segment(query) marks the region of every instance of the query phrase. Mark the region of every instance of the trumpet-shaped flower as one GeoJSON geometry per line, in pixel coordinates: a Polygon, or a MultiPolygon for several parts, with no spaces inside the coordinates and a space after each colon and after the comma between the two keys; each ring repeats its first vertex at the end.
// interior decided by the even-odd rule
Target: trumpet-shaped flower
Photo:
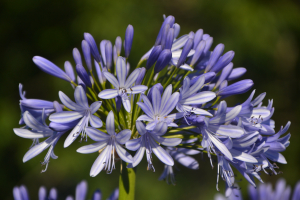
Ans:
{"type": "MultiPolygon", "coordinates": [[[[23,157],[23,162],[26,162],[39,154],[46,149],[49,148],[48,152],[45,157],[43,162],[41,163],[47,167],[41,172],[45,172],[47,169],[50,158],[56,159],[58,158],[54,153],[54,148],[56,144],[59,139],[64,133],[65,132],[58,132],[54,131],[48,127],[45,123],[44,114],[42,118],[42,123],[29,113],[29,111],[26,111],[23,116],[23,118],[28,129],[20,128],[15,128],[14,130],[15,134],[21,137],[31,139],[34,141],[32,146],[23,157]],[[48,137],[47,139],[40,143],[39,144],[39,139],[41,138],[45,138],[48,137]]],[[[60,105],[57,105],[58,109],[61,109],[60,105]]]]}
{"type": "Polygon", "coordinates": [[[142,98],[144,102],[145,103],[139,102],[137,103],[144,112],[147,115],[142,115],[136,120],[141,121],[147,121],[149,122],[146,127],[147,130],[153,130],[158,123],[163,122],[167,124],[168,126],[177,127],[178,125],[173,122],[176,119],[183,117],[184,113],[179,113],[169,114],[175,107],[177,104],[179,100],[179,94],[180,93],[176,92],[172,94],[172,85],[169,85],[165,90],[162,96],[158,88],[156,87],[152,87],[152,91],[151,96],[152,104],[148,97],[151,95],[145,96],[147,95],[142,94],[142,98]]]}
{"type": "Polygon", "coordinates": [[[137,151],[136,155],[135,155],[132,163],[132,167],[137,166],[141,161],[146,150],[146,154],[148,165],[147,169],[155,171],[152,161],[152,153],[154,153],[161,161],[167,165],[174,166],[174,161],[167,151],[163,149],[160,145],[155,142],[157,142],[163,145],[172,147],[177,145],[181,143],[181,138],[166,138],[160,137],[165,134],[167,130],[167,124],[163,122],[158,123],[156,127],[151,131],[147,130],[144,124],[140,121],[136,121],[136,125],[138,132],[141,136],[140,138],[130,140],[130,141],[126,142],[126,148],[133,151],[137,151]]]}
{"type": "Polygon", "coordinates": [[[118,80],[115,77],[115,76],[108,72],[103,72],[103,73],[106,78],[115,88],[113,89],[107,89],[100,92],[98,96],[103,99],[111,99],[116,97],[119,96],[122,100],[123,105],[126,111],[129,112],[131,111],[131,106],[130,101],[128,95],[131,94],[135,94],[143,92],[147,90],[147,86],[142,85],[138,85],[132,86],[138,77],[139,75],[140,70],[139,68],[134,70],[129,76],[126,81],[127,70],[126,65],[124,58],[120,57],[118,57],[116,65],[116,69],[118,80]]]}
{"type": "Polygon", "coordinates": [[[123,130],[117,134],[115,131],[114,116],[113,112],[111,110],[107,117],[106,122],[106,129],[108,133],[107,135],[101,131],[91,127],[86,128],[86,132],[91,139],[98,142],[93,144],[84,146],[78,149],[77,152],[87,154],[95,152],[100,151],[100,154],[95,161],[90,171],[90,176],[94,177],[98,174],[104,169],[110,174],[114,168],[115,170],[115,151],[120,158],[124,161],[128,163],[132,163],[133,159],[132,157],[121,145],[125,144],[131,137],[131,131],[127,129],[123,130]]]}
{"type": "Polygon", "coordinates": [[[64,143],[64,147],[68,147],[82,132],[82,138],[86,137],[87,138],[85,133],[85,129],[89,123],[92,127],[99,128],[102,126],[102,121],[96,116],[93,114],[100,108],[102,101],[97,101],[93,103],[89,107],[86,94],[82,86],[78,85],[75,90],[74,95],[76,103],[71,100],[67,95],[60,91],[59,94],[60,99],[63,104],[72,111],[64,111],[50,115],[49,119],[51,122],[49,126],[55,130],[68,130],[74,128],[68,136],[64,143]]]}

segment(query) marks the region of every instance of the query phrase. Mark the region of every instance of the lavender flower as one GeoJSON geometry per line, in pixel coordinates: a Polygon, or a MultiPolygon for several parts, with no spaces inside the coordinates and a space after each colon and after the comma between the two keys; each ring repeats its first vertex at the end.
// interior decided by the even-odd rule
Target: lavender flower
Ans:
{"type": "Polygon", "coordinates": [[[121,145],[125,144],[130,138],[131,134],[131,131],[127,129],[123,130],[116,135],[114,121],[114,115],[111,110],[107,117],[106,122],[106,129],[109,135],[106,134],[99,130],[90,127],[86,128],[86,132],[91,139],[97,142],[97,143],[89,145],[84,146],[78,149],[77,152],[85,154],[96,152],[101,150],[101,153],[95,161],[92,167],[90,172],[90,176],[94,177],[98,174],[104,169],[110,174],[114,168],[115,170],[115,151],[122,160],[131,164],[133,160],[132,157],[121,145]]]}
{"type": "Polygon", "coordinates": [[[173,127],[177,127],[177,125],[173,121],[180,118],[184,115],[183,113],[179,113],[169,114],[175,107],[177,104],[179,100],[179,94],[180,93],[176,92],[172,94],[172,85],[169,85],[165,90],[162,96],[159,90],[155,87],[152,88],[152,103],[149,99],[149,95],[147,98],[147,96],[142,94],[142,98],[144,102],[145,103],[139,102],[137,103],[142,110],[143,110],[146,115],[142,115],[138,117],[137,121],[147,121],[149,122],[146,127],[147,130],[153,130],[157,124],[161,122],[165,123],[169,126],[173,127]]]}
{"type": "Polygon", "coordinates": [[[77,86],[75,90],[74,95],[76,103],[74,102],[62,92],[60,90],[59,95],[60,99],[64,105],[72,111],[64,111],[50,115],[49,119],[51,122],[50,127],[54,129],[65,129],[67,130],[73,128],[73,129],[65,141],[64,147],[68,147],[82,132],[82,138],[87,137],[84,129],[88,126],[89,122],[92,127],[98,128],[102,126],[102,122],[97,116],[93,115],[100,107],[102,102],[101,101],[97,101],[93,103],[89,107],[87,97],[84,90],[82,86],[77,86]]]}
{"type": "Polygon", "coordinates": [[[144,155],[145,150],[146,154],[148,165],[147,169],[149,170],[156,171],[152,163],[152,152],[164,163],[167,165],[172,166],[175,164],[172,158],[161,146],[156,143],[157,142],[163,145],[172,147],[181,143],[181,139],[177,138],[166,138],[160,137],[165,134],[167,130],[167,124],[163,122],[158,123],[156,127],[151,131],[147,130],[144,124],[140,121],[136,121],[136,125],[138,132],[141,136],[141,137],[137,139],[133,139],[127,142],[126,143],[126,148],[133,151],[138,151],[134,157],[132,164],[130,167],[134,167],[138,165],[141,161],[144,155]]]}
{"type": "Polygon", "coordinates": [[[103,73],[106,78],[115,88],[113,89],[107,89],[100,92],[98,96],[103,99],[111,99],[116,97],[119,96],[122,100],[123,105],[126,111],[129,112],[131,111],[131,107],[130,102],[128,96],[128,94],[135,94],[143,92],[148,89],[147,88],[146,86],[140,85],[132,86],[134,82],[135,82],[139,75],[140,70],[139,68],[134,70],[126,80],[126,76],[127,72],[125,60],[121,57],[118,57],[116,67],[117,74],[118,80],[110,73],[108,72],[103,72],[103,73]]]}

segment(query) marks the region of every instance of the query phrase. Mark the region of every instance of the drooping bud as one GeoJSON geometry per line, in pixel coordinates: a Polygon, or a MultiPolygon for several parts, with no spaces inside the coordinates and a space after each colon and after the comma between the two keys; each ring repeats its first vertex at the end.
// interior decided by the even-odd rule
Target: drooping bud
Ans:
{"type": "Polygon", "coordinates": [[[206,72],[210,71],[210,70],[214,65],[217,61],[223,52],[224,48],[224,44],[218,44],[215,48],[211,55],[205,70],[206,72]]]}
{"type": "Polygon", "coordinates": [[[247,70],[245,68],[241,67],[233,69],[228,78],[228,81],[234,80],[239,78],[246,73],[247,70]]]}
{"type": "Polygon", "coordinates": [[[118,56],[120,56],[122,47],[122,40],[120,36],[118,36],[115,41],[116,51],[118,56]]]}
{"type": "Polygon", "coordinates": [[[53,63],[50,61],[42,57],[38,56],[34,56],[33,58],[33,62],[43,71],[53,76],[60,78],[69,82],[73,81],[72,80],[65,72],[53,63]]]}
{"type": "Polygon", "coordinates": [[[172,28],[170,29],[169,29],[167,37],[166,37],[164,49],[171,49],[174,39],[174,29],[172,28]]]}
{"type": "Polygon", "coordinates": [[[70,62],[68,61],[67,60],[64,64],[64,67],[67,75],[70,77],[73,82],[75,82],[76,78],[75,80],[75,76],[73,68],[70,62]]]}
{"type": "Polygon", "coordinates": [[[199,29],[195,34],[194,38],[194,42],[193,49],[196,50],[196,48],[202,39],[203,34],[203,30],[201,29],[199,29]]]}

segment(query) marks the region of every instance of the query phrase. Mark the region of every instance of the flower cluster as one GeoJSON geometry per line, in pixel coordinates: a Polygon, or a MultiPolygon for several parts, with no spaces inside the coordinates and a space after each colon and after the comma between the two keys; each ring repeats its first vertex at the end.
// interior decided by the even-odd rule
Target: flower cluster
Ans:
{"type": "Polygon", "coordinates": [[[290,125],[290,121],[276,133],[275,123],[271,118],[274,112],[273,100],[269,100],[268,105],[264,106],[262,102],[266,94],[263,93],[254,98],[255,89],[246,101],[233,107],[228,106],[226,102],[227,97],[244,93],[250,90],[254,83],[251,79],[237,80],[247,71],[243,67],[233,68],[234,51],[224,52],[224,44],[218,44],[211,50],[213,38],[201,29],[179,37],[180,27],[173,16],[167,16],[164,20],[153,47],[143,56],[135,68],[128,62],[134,34],[133,26],[129,25],[126,30],[124,43],[124,53],[122,57],[122,38],[117,36],[114,46],[109,40],[101,40],[99,49],[92,35],[85,32],[82,48],[84,63],[79,50],[74,47],[73,55],[76,66],[74,70],[70,61],[65,61],[65,71],[43,57],[35,56],[32,61],[44,72],[69,82],[74,90],[75,102],[62,92],[59,92],[60,103],[36,99],[26,99],[20,84],[20,104],[22,115],[20,123],[26,125],[13,131],[19,136],[33,140],[33,145],[23,158],[24,163],[49,148],[43,163],[47,166],[50,158],[57,158],[53,150],[62,135],[67,134],[63,147],[68,147],[80,136],[81,140],[88,141],[89,137],[96,142],[79,148],[77,152],[85,154],[97,152],[98,156],[91,168],[90,175],[95,176],[103,170],[110,174],[115,168],[115,163],[119,160],[126,162],[128,168],[136,167],[142,160],[145,154],[149,170],[155,171],[153,163],[153,153],[166,166],[160,178],[174,184],[174,160],[188,168],[196,170],[199,166],[198,161],[191,156],[202,152],[207,154],[213,167],[212,156],[216,156],[218,169],[217,184],[220,176],[230,189],[235,184],[234,167],[255,187],[254,177],[262,182],[259,172],[263,171],[268,174],[277,174],[277,163],[286,164],[286,160],[281,153],[289,146],[290,133],[284,136],[290,125]],[[45,123],[46,118],[50,120],[50,124],[45,123]],[[42,142],[38,141],[42,138],[46,139],[42,142]]]}
{"type": "MultiPolygon", "coordinates": [[[[55,200],[60,199],[62,198],[58,198],[58,193],[56,189],[54,188],[51,189],[48,195],[47,196],[47,191],[45,187],[41,186],[38,193],[38,199],[41,200],[55,200]]],[[[21,186],[17,186],[13,188],[13,194],[14,200],[30,200],[29,195],[26,186],[22,185],[21,186]]],[[[88,190],[88,186],[86,181],[82,181],[77,185],[75,193],[75,199],[78,200],[86,200],[86,198],[88,190]]],[[[101,191],[99,189],[95,190],[91,199],[92,200],[100,200],[102,199],[102,195],[101,191]]],[[[119,195],[119,190],[117,189],[116,188],[107,200],[117,200],[119,195]]],[[[70,195],[66,197],[66,200],[74,200],[73,196],[71,195],[70,195]]]]}
{"type": "MultiPolygon", "coordinates": [[[[272,190],[272,186],[270,183],[266,184],[260,184],[258,188],[256,188],[251,185],[248,186],[248,194],[251,200],[300,200],[300,182],[299,180],[295,187],[293,193],[291,187],[286,185],[286,183],[284,179],[279,179],[276,184],[275,189],[276,190],[272,190]]],[[[214,199],[217,200],[243,200],[240,190],[240,188],[236,187],[232,188],[227,191],[227,198],[220,194],[217,194],[214,199]]]]}

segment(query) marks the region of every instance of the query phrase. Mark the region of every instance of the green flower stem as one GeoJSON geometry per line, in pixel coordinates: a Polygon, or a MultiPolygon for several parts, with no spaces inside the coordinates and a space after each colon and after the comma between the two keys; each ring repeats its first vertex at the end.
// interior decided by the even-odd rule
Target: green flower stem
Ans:
{"type": "Polygon", "coordinates": [[[120,174],[119,179],[119,200],[134,200],[135,190],[136,171],[136,168],[127,168],[127,163],[123,162],[121,162],[120,174]]]}
{"type": "Polygon", "coordinates": [[[174,75],[179,69],[180,68],[175,68],[169,77],[167,81],[163,86],[164,89],[171,83],[172,79],[172,78],[174,75]]]}
{"type": "Polygon", "coordinates": [[[100,93],[101,89],[93,74],[91,69],[90,73],[97,88],[100,93]]]}
{"type": "Polygon", "coordinates": [[[193,129],[198,127],[195,126],[187,126],[189,127],[179,128],[173,129],[168,131],[168,133],[175,133],[188,130],[193,129]]]}
{"type": "Polygon", "coordinates": [[[182,84],[181,83],[184,79],[184,78],[191,73],[191,71],[187,71],[184,76],[182,79],[181,77],[181,80],[177,82],[173,88],[174,90],[180,85],[178,84],[182,84]]]}

